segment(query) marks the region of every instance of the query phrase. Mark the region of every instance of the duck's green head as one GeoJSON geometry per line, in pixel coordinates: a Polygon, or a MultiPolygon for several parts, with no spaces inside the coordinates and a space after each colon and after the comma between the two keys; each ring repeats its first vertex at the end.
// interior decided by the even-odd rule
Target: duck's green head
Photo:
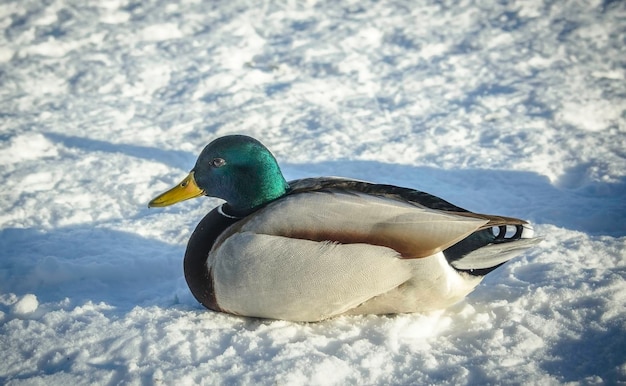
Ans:
{"type": "Polygon", "coordinates": [[[283,176],[275,158],[265,146],[255,139],[247,136],[239,135],[231,135],[218,138],[205,147],[198,158],[194,167],[189,174],[183,181],[173,188],[150,201],[149,207],[163,207],[185,200],[203,195],[220,198],[226,200],[233,214],[242,215],[249,213],[259,207],[284,195],[288,189],[288,185],[283,176]]]}

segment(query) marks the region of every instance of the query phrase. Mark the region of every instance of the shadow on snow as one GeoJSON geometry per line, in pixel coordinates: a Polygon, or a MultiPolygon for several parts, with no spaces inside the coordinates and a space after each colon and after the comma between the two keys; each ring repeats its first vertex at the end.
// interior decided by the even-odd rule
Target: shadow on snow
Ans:
{"type": "Polygon", "coordinates": [[[192,166],[195,161],[195,155],[188,152],[175,150],[165,150],[154,147],[114,143],[98,140],[55,133],[45,133],[46,137],[53,141],[62,143],[65,147],[76,148],[86,151],[93,151],[116,154],[124,154],[129,156],[163,163],[187,170],[192,166]]]}
{"type": "Polygon", "coordinates": [[[68,297],[71,302],[70,306],[81,305],[88,301],[95,303],[103,302],[122,310],[129,310],[138,305],[171,305],[177,302],[176,288],[179,280],[183,282],[182,258],[185,246],[181,245],[172,245],[130,233],[95,227],[89,223],[50,230],[8,228],[0,231],[0,247],[4,256],[0,262],[0,292],[21,295],[33,292],[41,302],[61,302],[68,297]]]}
{"type": "MultiPolygon", "coordinates": [[[[57,302],[69,297],[74,304],[81,304],[87,301],[104,302],[120,309],[130,309],[136,305],[170,305],[178,303],[179,289],[184,288],[185,303],[195,304],[184,283],[182,265],[185,246],[169,244],[132,233],[112,230],[91,223],[48,230],[11,228],[0,230],[0,247],[4,255],[0,263],[0,291],[19,294],[35,293],[42,302],[57,302]]],[[[471,211],[518,217],[540,224],[550,224],[595,235],[626,236],[626,212],[624,208],[626,184],[599,184],[576,189],[558,189],[546,178],[535,173],[497,170],[463,170],[455,171],[380,163],[369,161],[333,161],[315,164],[284,164],[283,169],[288,179],[320,175],[337,175],[410,187],[429,192],[471,211]]],[[[207,213],[211,208],[205,200],[199,199],[192,205],[205,205],[207,213]]],[[[137,151],[117,147],[116,151],[137,151]]]]}
{"type": "Polygon", "coordinates": [[[313,164],[283,164],[282,168],[288,179],[293,179],[321,175],[332,175],[359,179],[408,187],[434,194],[454,204],[474,212],[518,217],[539,224],[549,224],[594,235],[605,235],[617,237],[626,235],[626,178],[617,183],[606,183],[594,182],[571,188],[565,187],[557,187],[544,176],[533,172],[477,169],[449,170],[382,163],[373,161],[343,161],[339,160],[313,164]]]}

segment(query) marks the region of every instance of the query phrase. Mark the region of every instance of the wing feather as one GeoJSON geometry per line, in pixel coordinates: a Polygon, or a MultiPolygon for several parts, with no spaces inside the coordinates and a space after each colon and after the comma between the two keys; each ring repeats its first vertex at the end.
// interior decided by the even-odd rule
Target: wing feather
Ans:
{"type": "Polygon", "coordinates": [[[241,221],[237,228],[230,232],[243,231],[317,241],[330,241],[345,244],[361,243],[392,248],[404,258],[424,258],[443,250],[461,240],[487,223],[488,219],[453,214],[420,207],[408,203],[387,198],[358,193],[314,192],[307,192],[289,196],[267,206],[248,218],[241,221]]]}

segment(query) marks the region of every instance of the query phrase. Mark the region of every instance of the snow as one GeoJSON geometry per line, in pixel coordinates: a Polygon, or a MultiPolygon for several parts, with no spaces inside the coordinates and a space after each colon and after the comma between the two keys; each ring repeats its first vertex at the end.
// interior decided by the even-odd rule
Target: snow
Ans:
{"type": "Polygon", "coordinates": [[[624,54],[626,2],[529,1],[389,2],[361,1],[253,2],[143,1],[6,0],[0,6],[0,182],[0,384],[319,384],[615,384],[626,382],[626,100],[624,54]],[[467,299],[439,313],[386,316],[341,317],[313,324],[241,318],[205,310],[193,300],[182,275],[182,258],[187,240],[198,220],[219,201],[201,198],[164,209],[148,210],[147,201],[184,177],[204,145],[221,134],[243,133],[262,140],[276,155],[288,179],[320,175],[337,175],[418,188],[474,211],[529,218],[545,242],[492,273],[467,299]]]}

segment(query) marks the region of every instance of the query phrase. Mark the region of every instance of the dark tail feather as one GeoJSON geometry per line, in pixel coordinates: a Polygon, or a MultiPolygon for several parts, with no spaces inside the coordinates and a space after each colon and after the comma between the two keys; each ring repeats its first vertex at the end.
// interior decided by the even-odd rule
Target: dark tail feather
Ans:
{"type": "Polygon", "coordinates": [[[539,243],[542,239],[533,237],[533,230],[530,224],[517,224],[513,225],[500,225],[480,230],[447,249],[443,252],[448,262],[452,266],[459,271],[468,273],[475,276],[484,276],[519,254],[526,249],[539,243]]]}

